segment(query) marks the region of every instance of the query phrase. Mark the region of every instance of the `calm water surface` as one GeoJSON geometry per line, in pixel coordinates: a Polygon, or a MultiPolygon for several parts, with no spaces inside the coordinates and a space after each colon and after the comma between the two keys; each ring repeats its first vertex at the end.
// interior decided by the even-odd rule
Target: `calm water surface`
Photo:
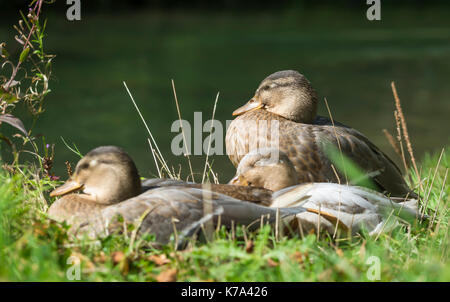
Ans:
{"type": "MultiPolygon", "coordinates": [[[[210,119],[216,94],[221,91],[215,118],[221,121],[232,119],[231,112],[252,97],[260,81],[270,73],[285,69],[295,69],[306,75],[318,92],[321,99],[319,114],[328,115],[322,98],[327,98],[335,119],[357,128],[397,161],[382,132],[385,127],[394,134],[395,126],[393,115],[394,103],[389,82],[395,81],[403,106],[415,151],[420,159],[426,152],[436,152],[449,143],[450,84],[450,11],[432,9],[420,11],[393,11],[384,13],[381,22],[368,22],[363,12],[315,11],[290,11],[276,15],[260,14],[250,15],[174,13],[164,14],[149,12],[121,15],[84,15],[82,22],[67,22],[63,16],[49,16],[47,48],[58,56],[54,61],[54,79],[45,112],[36,124],[35,133],[45,134],[47,142],[56,144],[55,172],[66,178],[64,161],[77,162],[77,157],[64,146],[60,137],[76,145],[84,153],[99,145],[112,144],[124,147],[136,161],[143,177],[154,176],[156,172],[147,142],[147,134],[122,84],[126,80],[166,159],[175,170],[181,169],[183,178],[189,173],[186,158],[172,155],[170,145],[175,134],[169,130],[177,114],[170,81],[174,78],[183,118],[193,123],[194,112],[202,112],[204,121],[210,119]]],[[[213,168],[223,183],[234,174],[234,168],[226,156],[212,156],[213,168]]],[[[199,174],[203,172],[204,156],[192,156],[194,171],[199,174]]],[[[14,37],[8,27],[1,25],[0,36],[14,37]]],[[[26,126],[31,125],[30,119],[25,118],[26,126]]]]}

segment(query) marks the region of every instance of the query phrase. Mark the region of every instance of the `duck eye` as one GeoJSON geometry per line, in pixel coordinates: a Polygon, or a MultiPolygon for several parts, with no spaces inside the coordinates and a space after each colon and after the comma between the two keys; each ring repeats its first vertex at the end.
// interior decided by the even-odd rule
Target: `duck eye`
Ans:
{"type": "Polygon", "coordinates": [[[89,163],[84,163],[78,168],[81,170],[89,168],[89,163]]]}
{"type": "Polygon", "coordinates": [[[269,90],[271,88],[270,85],[266,85],[261,88],[263,90],[269,90]]]}

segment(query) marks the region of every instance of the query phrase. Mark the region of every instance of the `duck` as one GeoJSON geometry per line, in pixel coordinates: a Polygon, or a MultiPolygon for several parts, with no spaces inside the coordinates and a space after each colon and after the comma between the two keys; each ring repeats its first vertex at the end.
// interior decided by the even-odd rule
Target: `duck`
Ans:
{"type": "Polygon", "coordinates": [[[379,193],[361,188],[335,184],[308,184],[296,185],[297,181],[293,166],[285,154],[280,152],[278,159],[272,155],[276,154],[274,150],[254,152],[243,159],[236,176],[226,187],[239,189],[246,186],[248,192],[263,188],[265,193],[270,192],[271,202],[269,206],[237,199],[213,190],[211,186],[184,182],[179,180],[157,179],[149,179],[141,182],[135,164],[129,155],[119,147],[106,146],[97,148],[88,153],[78,162],[74,174],[61,186],[55,189],[50,195],[59,198],[49,207],[48,216],[54,220],[71,224],[71,234],[93,238],[105,236],[112,232],[123,231],[124,225],[123,221],[138,225],[139,235],[148,234],[155,235],[155,246],[167,244],[175,231],[181,239],[178,248],[182,247],[182,243],[200,230],[202,225],[208,221],[230,227],[234,224],[241,224],[250,227],[258,226],[257,222],[262,220],[273,224],[277,216],[291,230],[299,227],[306,232],[318,225],[320,229],[331,232],[334,225],[356,233],[362,225],[372,227],[372,231],[379,230],[386,220],[380,209],[396,209],[395,216],[406,211],[410,218],[414,210],[397,208],[388,198],[379,193]],[[115,219],[122,216],[123,220],[115,219]]]}
{"type": "Polygon", "coordinates": [[[239,186],[227,184],[212,183],[202,184],[176,179],[155,178],[145,179],[142,183],[143,191],[163,187],[176,186],[180,186],[188,188],[193,188],[202,189],[207,186],[209,190],[229,196],[239,200],[243,200],[257,204],[267,206],[271,204],[273,191],[263,187],[245,186],[239,186]]]}
{"type": "Polygon", "coordinates": [[[341,236],[354,235],[360,232],[363,228],[368,231],[370,235],[377,235],[384,231],[391,230],[402,222],[413,223],[419,216],[418,203],[416,199],[400,200],[390,198],[376,191],[364,187],[333,183],[299,183],[295,169],[293,164],[285,153],[279,150],[271,148],[262,148],[251,151],[242,158],[235,175],[231,180],[230,184],[241,186],[250,186],[263,187],[273,191],[271,207],[277,208],[302,207],[308,210],[296,215],[295,227],[300,228],[302,234],[321,230],[335,237],[337,230],[341,236]]]}
{"type": "Polygon", "coordinates": [[[266,189],[243,186],[202,184],[187,183],[179,180],[151,179],[142,182],[137,169],[131,157],[121,148],[114,146],[101,146],[90,151],[77,163],[74,173],[62,186],[56,188],[50,193],[50,197],[59,197],[49,208],[47,214],[53,220],[70,224],[70,234],[76,236],[101,237],[113,232],[123,230],[123,223],[116,217],[122,217],[126,223],[139,223],[139,235],[149,233],[155,235],[155,245],[167,244],[175,229],[179,231],[183,238],[189,238],[200,229],[201,225],[210,220],[230,228],[233,224],[250,225],[265,217],[268,224],[278,216],[287,219],[300,211],[306,211],[302,207],[277,210],[263,205],[261,200],[250,202],[259,195],[263,201],[271,191],[266,189]],[[243,199],[247,197],[250,201],[238,199],[232,196],[238,196],[243,199]],[[239,193],[231,193],[231,188],[239,193]]]}
{"type": "Polygon", "coordinates": [[[122,148],[114,146],[102,146],[92,150],[85,155],[77,164],[73,174],[70,177],[63,185],[55,189],[50,193],[50,197],[63,197],[56,200],[49,208],[47,214],[56,221],[65,221],[71,225],[82,219],[97,215],[100,210],[108,206],[133,197],[142,193],[142,188],[139,174],[136,166],[134,162],[131,158],[122,148]]]}
{"type": "Polygon", "coordinates": [[[276,72],[266,77],[257,88],[254,96],[244,105],[233,112],[236,117],[230,124],[226,132],[225,142],[227,155],[236,168],[244,156],[254,149],[263,148],[277,148],[286,154],[294,166],[299,183],[311,183],[324,182],[343,183],[347,182],[345,171],[333,170],[332,162],[329,158],[327,151],[331,149],[335,149],[353,162],[369,175],[377,190],[395,197],[404,197],[417,198],[417,194],[410,189],[406,183],[398,166],[384,153],[364,135],[358,131],[341,123],[322,116],[317,115],[318,100],[317,93],[307,78],[296,70],[286,70],[276,72]]]}

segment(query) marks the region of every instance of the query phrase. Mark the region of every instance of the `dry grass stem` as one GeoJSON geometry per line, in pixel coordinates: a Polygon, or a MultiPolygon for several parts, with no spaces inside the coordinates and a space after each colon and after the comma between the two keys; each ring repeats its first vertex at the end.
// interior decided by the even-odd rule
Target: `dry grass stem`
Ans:
{"type": "Polygon", "coordinates": [[[152,153],[153,159],[154,159],[155,165],[156,166],[159,178],[163,178],[162,177],[159,165],[158,166],[157,160],[155,155],[155,151],[153,147],[149,138],[146,140],[148,140],[149,146],[152,153]]]}
{"type": "Polygon", "coordinates": [[[276,208],[275,231],[275,239],[278,243],[279,239],[279,237],[280,233],[279,235],[280,221],[280,209],[278,208],[276,208]]]}
{"type": "MultiPolygon", "coordinates": [[[[170,175],[170,169],[169,169],[165,160],[160,150],[159,149],[157,144],[145,120],[142,114],[133,97],[130,91],[127,86],[125,80],[123,83],[140,117],[145,126],[148,133],[153,143],[153,144],[157,150],[159,156],[168,174],[170,175]]],[[[159,167],[157,166],[158,171],[159,171],[159,167]]],[[[151,146],[151,150],[153,151],[153,149],[151,146]]]]}
{"type": "Polygon", "coordinates": [[[218,215],[216,227],[216,234],[218,235],[221,228],[221,217],[223,216],[219,215],[218,215]]]}
{"type": "Polygon", "coordinates": [[[139,230],[143,222],[149,213],[151,213],[154,209],[149,208],[140,216],[138,220],[135,224],[135,227],[133,231],[132,232],[129,245],[129,251],[132,252],[133,250],[134,243],[139,230]]]}
{"type": "MultiPolygon", "coordinates": [[[[205,164],[202,179],[202,183],[204,182],[206,173],[207,165],[208,167],[209,163],[208,161],[211,144],[211,139],[212,139],[211,135],[213,126],[213,123],[211,123],[211,125],[209,133],[209,137],[208,148],[206,156],[205,164]]],[[[213,110],[211,121],[215,121],[214,120],[216,109],[217,104],[220,93],[219,91],[216,96],[216,97],[213,110]]]]}
{"type": "Polygon", "coordinates": [[[321,204],[319,204],[319,207],[317,219],[317,236],[316,240],[318,241],[320,236],[320,226],[321,210],[321,204]]]}
{"type": "Polygon", "coordinates": [[[179,239],[177,230],[176,226],[176,222],[180,222],[176,218],[172,217],[171,220],[172,225],[173,229],[174,239],[174,250],[177,250],[178,248],[179,239]]]}
{"type": "Polygon", "coordinates": [[[391,146],[392,146],[394,150],[399,157],[402,157],[401,151],[398,144],[397,143],[394,138],[389,132],[387,129],[384,129],[382,130],[391,146]]]}
{"type": "Polygon", "coordinates": [[[420,176],[415,159],[411,142],[409,136],[406,122],[402,109],[398,95],[396,90],[395,83],[391,81],[391,85],[394,96],[397,111],[400,119],[403,132],[403,134],[407,147],[408,152],[415,171],[418,179],[420,179],[420,176]]]}
{"type": "Polygon", "coordinates": [[[340,221],[341,208],[342,200],[341,195],[341,191],[339,191],[339,197],[338,210],[337,221],[335,225],[335,230],[334,228],[333,237],[331,238],[336,239],[338,228],[340,221]]]}
{"type": "Polygon", "coordinates": [[[338,184],[341,184],[340,178],[333,164],[331,164],[331,167],[338,181],[338,184]]]}
{"type": "Polygon", "coordinates": [[[192,181],[195,182],[195,180],[191,162],[190,159],[190,155],[188,150],[187,149],[187,141],[185,135],[184,128],[182,122],[181,114],[178,101],[175,86],[173,78],[171,81],[175,100],[176,104],[177,111],[180,123],[182,129],[182,133],[184,142],[185,152],[185,156],[187,157],[191,175],[192,181]]]}
{"type": "Polygon", "coordinates": [[[394,112],[395,121],[396,121],[397,138],[400,149],[401,157],[403,165],[404,165],[405,173],[409,175],[407,172],[409,169],[406,159],[404,150],[403,143],[401,128],[401,123],[398,112],[396,109],[394,112]]]}
{"type": "Polygon", "coordinates": [[[232,241],[235,241],[236,237],[235,236],[235,223],[233,219],[231,222],[231,233],[232,241]]]}
{"type": "MultiPolygon", "coordinates": [[[[213,213],[213,205],[211,188],[211,184],[210,183],[206,183],[202,185],[203,209],[203,216],[211,216],[213,213]]],[[[203,230],[206,238],[208,242],[212,241],[214,230],[213,221],[214,220],[210,219],[203,224],[202,225],[203,230]]]]}
{"type": "Polygon", "coordinates": [[[377,237],[373,240],[376,241],[377,241],[379,237],[380,237],[389,221],[389,220],[392,216],[394,214],[395,210],[393,209],[388,216],[382,226],[381,229],[376,236],[377,237]]]}
{"type": "MultiPolygon", "coordinates": [[[[342,164],[344,161],[342,150],[338,136],[336,130],[333,117],[329,106],[326,98],[324,98],[325,103],[331,120],[334,132],[338,146],[340,152],[342,164]]],[[[344,163],[344,174],[347,185],[348,184],[348,180],[346,168],[346,166],[344,163]]]]}
{"type": "Polygon", "coordinates": [[[212,176],[215,184],[219,184],[218,173],[214,173],[214,171],[212,169],[211,164],[210,166],[209,162],[207,162],[207,165],[212,176]]]}

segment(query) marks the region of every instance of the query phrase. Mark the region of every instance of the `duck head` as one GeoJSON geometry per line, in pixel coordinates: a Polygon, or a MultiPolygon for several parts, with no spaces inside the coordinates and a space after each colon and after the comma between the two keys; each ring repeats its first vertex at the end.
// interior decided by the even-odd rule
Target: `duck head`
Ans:
{"type": "Polygon", "coordinates": [[[269,148],[263,148],[254,150],[247,154],[240,162],[235,176],[229,183],[235,185],[260,187],[275,191],[298,184],[297,173],[292,163],[285,153],[277,149],[269,148]]]}
{"type": "Polygon", "coordinates": [[[317,95],[310,83],[303,75],[296,71],[292,70],[285,70],[276,72],[270,75],[261,82],[255,93],[254,97],[243,106],[234,111],[232,115],[236,116],[257,109],[262,109],[296,122],[307,123],[312,123],[316,117],[317,111],[317,95]]]}
{"type": "Polygon", "coordinates": [[[50,195],[52,197],[65,195],[69,193],[80,191],[83,193],[83,197],[102,204],[110,204],[119,202],[140,194],[141,190],[141,184],[139,175],[136,167],[132,159],[125,151],[118,147],[112,146],[103,146],[94,149],[88,153],[77,163],[75,171],[71,177],[61,186],[52,191],[50,195]]]}

